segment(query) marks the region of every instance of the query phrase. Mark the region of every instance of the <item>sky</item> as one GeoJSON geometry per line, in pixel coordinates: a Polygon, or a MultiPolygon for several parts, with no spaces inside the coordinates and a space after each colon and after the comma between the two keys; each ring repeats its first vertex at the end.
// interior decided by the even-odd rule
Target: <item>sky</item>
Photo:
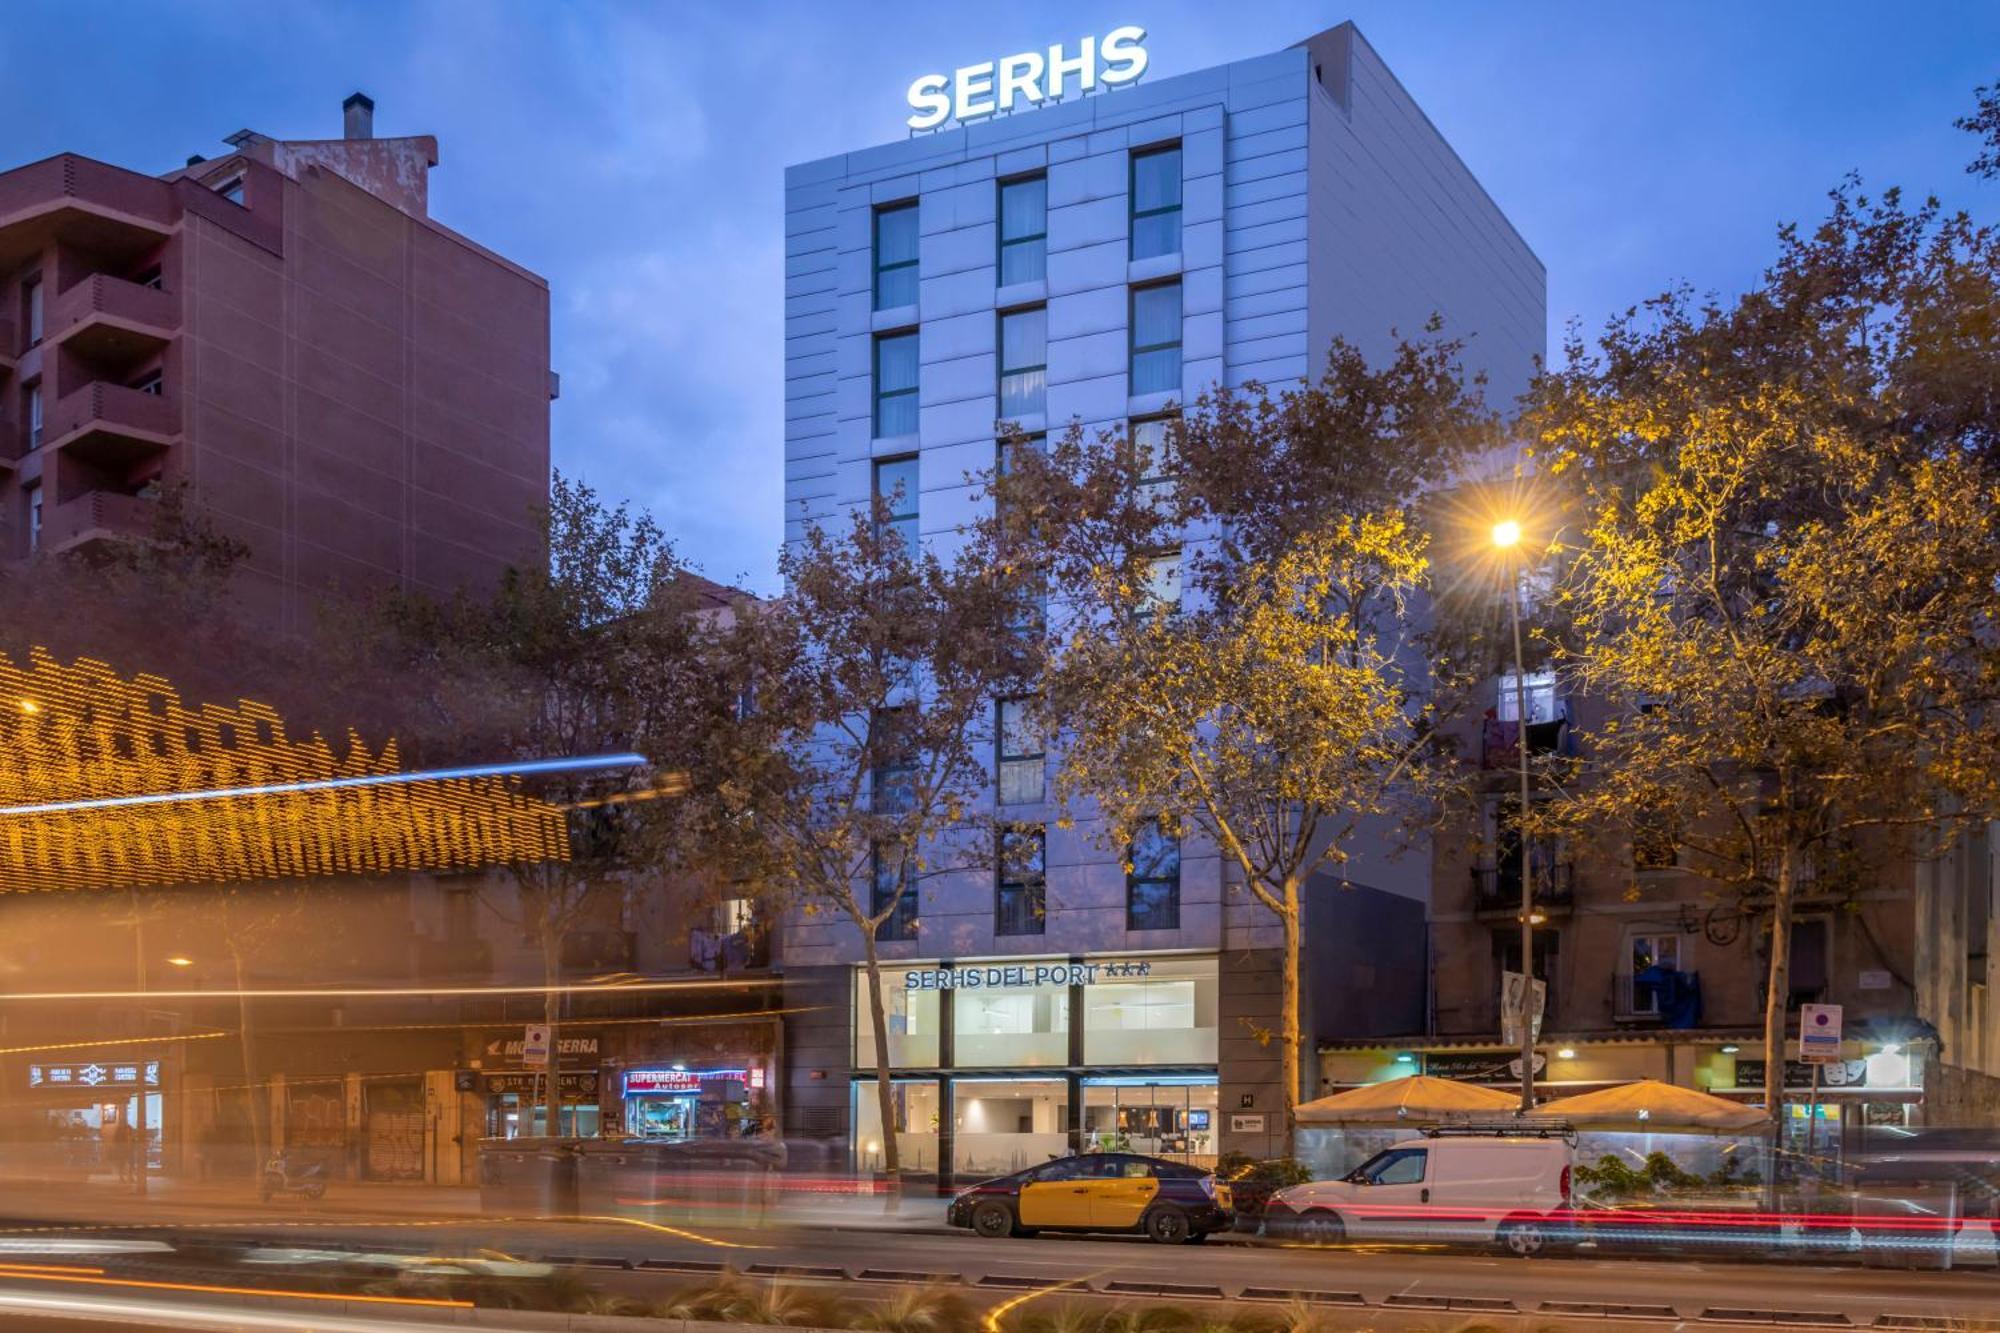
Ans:
{"type": "Polygon", "coordinates": [[[554,463],[611,498],[647,508],[709,576],[772,593],[782,514],[784,166],[903,137],[904,91],[915,76],[1138,23],[1148,29],[1149,81],[1275,50],[1352,18],[1538,254],[1548,270],[1551,348],[1572,319],[1586,327],[1676,282],[1725,295],[1743,289],[1772,257],[1777,224],[1820,217],[1827,190],[1849,171],[1991,217],[2000,215],[2000,186],[1966,176],[1975,141],[1950,123],[1971,108],[1975,86],[2000,81],[2000,4],[1675,0],[1671,3],[1280,2],[1276,0],[1021,0],[1003,5],[682,0],[267,3],[12,0],[0,50],[0,169],[68,150],[149,173],[170,170],[245,126],[278,138],[338,137],[341,99],[358,88],[375,98],[377,134],[436,134],[442,160],[430,179],[433,217],[549,279],[559,400],[551,409],[554,463]]]}

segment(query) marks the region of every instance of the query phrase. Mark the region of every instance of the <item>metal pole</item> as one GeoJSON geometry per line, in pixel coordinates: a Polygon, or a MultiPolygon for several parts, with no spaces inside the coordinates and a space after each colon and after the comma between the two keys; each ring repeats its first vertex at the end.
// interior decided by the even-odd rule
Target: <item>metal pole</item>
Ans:
{"type": "Polygon", "coordinates": [[[1517,711],[1517,749],[1519,788],[1517,830],[1521,859],[1520,949],[1522,978],[1517,1015],[1521,1045],[1521,1113],[1531,1113],[1535,1105],[1534,1078],[1535,1033],[1532,1019],[1533,947],[1533,864],[1526,827],[1530,804],[1530,779],[1527,740],[1528,717],[1523,646],[1520,625],[1520,581],[1518,568],[1509,567],[1509,604],[1514,654],[1514,677],[1517,711]]]}
{"type": "MultiPolygon", "coordinates": [[[[132,1151],[136,1154],[135,1193],[143,1199],[148,1193],[149,1152],[146,1139],[149,1132],[147,1109],[148,1085],[145,1075],[148,1062],[146,1045],[141,1044],[139,1051],[136,1103],[137,1111],[132,1151]]],[[[135,968],[137,988],[142,993],[139,1008],[142,1035],[149,1019],[143,996],[147,988],[144,926],[136,886],[130,892],[135,932],[135,968]]]]}

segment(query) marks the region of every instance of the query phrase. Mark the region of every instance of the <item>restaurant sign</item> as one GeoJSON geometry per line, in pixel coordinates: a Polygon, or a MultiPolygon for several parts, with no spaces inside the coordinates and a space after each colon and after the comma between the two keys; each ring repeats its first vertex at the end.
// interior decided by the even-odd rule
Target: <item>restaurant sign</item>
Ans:
{"type": "Polygon", "coordinates": [[[1147,977],[1152,965],[1147,961],[1118,961],[1097,963],[1024,964],[913,969],[904,973],[904,986],[909,991],[960,989],[1054,987],[1097,984],[1102,979],[1147,977]]]}
{"type": "Polygon", "coordinates": [[[31,1064],[27,1066],[27,1084],[30,1089],[115,1089],[140,1086],[142,1079],[145,1086],[159,1087],[159,1061],[93,1061],[59,1064],[31,1064]]]}
{"type": "MultiPolygon", "coordinates": [[[[1864,1058],[1818,1063],[1819,1087],[1829,1090],[1880,1087],[1904,1088],[1911,1084],[1916,1073],[1907,1059],[1896,1057],[1889,1061],[1875,1060],[1878,1067],[1871,1078],[1871,1060],[1864,1058]]],[[[1735,1090],[1763,1092],[1767,1069],[1765,1060],[1738,1057],[1735,1061],[1735,1090]]],[[[1784,1082],[1787,1089],[1803,1090],[1813,1087],[1813,1063],[1797,1060],[1786,1060],[1784,1082]]]]}
{"type": "MultiPolygon", "coordinates": [[[[541,1096],[547,1075],[536,1072],[500,1072],[485,1074],[485,1090],[490,1095],[541,1096]]],[[[566,1100],[596,1099],[599,1088],[599,1076],[596,1071],[563,1072],[559,1076],[560,1096],[566,1100]]]]}

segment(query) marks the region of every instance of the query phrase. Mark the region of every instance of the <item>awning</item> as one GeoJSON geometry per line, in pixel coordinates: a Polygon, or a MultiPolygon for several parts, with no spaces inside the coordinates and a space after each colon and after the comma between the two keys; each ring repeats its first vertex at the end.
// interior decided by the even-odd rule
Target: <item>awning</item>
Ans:
{"type": "Polygon", "coordinates": [[[1494,1089],[1443,1078],[1415,1075],[1359,1087],[1301,1104],[1295,1111],[1298,1125],[1332,1125],[1356,1123],[1394,1123],[1509,1112],[1519,1106],[1517,1097],[1494,1089]]]}
{"type": "Polygon", "coordinates": [[[1740,1133],[1767,1123],[1765,1112],[1696,1090],[1653,1080],[1643,1080],[1544,1103],[1535,1110],[1538,1118],[1562,1119],[1580,1129],[1619,1130],[1659,1133],[1740,1133]]]}

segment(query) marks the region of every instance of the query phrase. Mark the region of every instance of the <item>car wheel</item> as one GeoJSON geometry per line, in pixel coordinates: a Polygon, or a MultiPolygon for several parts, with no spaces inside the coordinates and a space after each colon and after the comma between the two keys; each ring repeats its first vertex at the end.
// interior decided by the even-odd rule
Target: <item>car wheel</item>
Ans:
{"type": "Polygon", "coordinates": [[[1014,1216],[1011,1209],[1004,1203],[989,1201],[980,1204],[974,1209],[971,1220],[972,1229],[980,1236],[991,1239],[1010,1236],[1015,1232],[1014,1216]]]}
{"type": "Polygon", "coordinates": [[[1498,1239],[1507,1252],[1518,1257],[1533,1257],[1542,1253],[1548,1248],[1548,1234],[1538,1221],[1518,1220],[1505,1223],[1498,1230],[1498,1239]]]}
{"type": "Polygon", "coordinates": [[[1154,1242],[1165,1244],[1178,1244],[1190,1242],[1192,1232],[1187,1214],[1176,1208],[1162,1207],[1154,1210],[1144,1218],[1143,1226],[1146,1233],[1154,1242]]]}
{"type": "Polygon", "coordinates": [[[1296,1233],[1300,1239],[1315,1245],[1339,1244],[1345,1240],[1344,1222],[1337,1213],[1325,1210],[1317,1210],[1307,1213],[1297,1222],[1296,1233]]]}

